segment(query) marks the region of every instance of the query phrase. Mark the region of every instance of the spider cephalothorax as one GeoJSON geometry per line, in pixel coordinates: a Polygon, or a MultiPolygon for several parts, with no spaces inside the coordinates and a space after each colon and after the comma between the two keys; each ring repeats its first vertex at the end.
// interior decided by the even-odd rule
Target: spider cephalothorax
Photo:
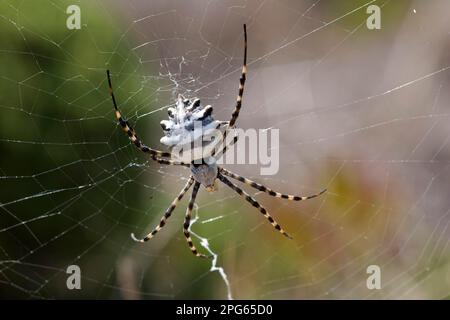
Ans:
{"type": "Polygon", "coordinates": [[[218,187],[217,184],[217,180],[219,169],[213,158],[208,158],[207,161],[209,162],[204,162],[200,164],[193,163],[190,167],[192,175],[197,182],[201,183],[205,187],[207,191],[211,192],[216,191],[218,187]]]}
{"type": "Polygon", "coordinates": [[[228,146],[237,141],[237,136],[228,144],[222,145],[222,141],[226,141],[226,135],[234,128],[241,108],[247,69],[246,65],[247,53],[247,38],[246,27],[244,24],[244,60],[235,109],[229,122],[218,121],[213,119],[211,106],[202,107],[199,99],[189,101],[180,95],[176,104],[176,108],[168,108],[169,119],[161,122],[165,135],[160,142],[169,147],[170,152],[164,152],[145,146],[127,120],[123,118],[119,110],[113,93],[109,70],[107,72],[107,78],[117,120],[133,144],[143,152],[149,154],[151,159],[161,164],[185,166],[191,168],[191,174],[185,186],[166,211],[159,224],[146,236],[142,239],[138,239],[132,234],[134,241],[143,242],[147,241],[163,228],[178,203],[193,184],[193,189],[186,213],[183,228],[185,237],[192,253],[199,257],[208,257],[198,252],[191,239],[189,229],[192,211],[199,188],[202,184],[209,192],[217,189],[217,180],[219,180],[239,194],[262,214],[271,224],[277,230],[286,237],[291,238],[272,217],[265,208],[247,193],[229,180],[226,176],[246,184],[258,190],[275,197],[296,201],[311,199],[325,192],[326,190],[310,196],[295,196],[280,193],[239,175],[218,166],[215,161],[218,156],[226,152],[228,146]],[[209,131],[218,130],[224,135],[219,139],[205,139],[209,131]],[[196,153],[196,145],[200,147],[200,152],[196,153]],[[217,145],[222,149],[216,154],[217,145]],[[196,123],[201,130],[196,132],[196,123]]]}

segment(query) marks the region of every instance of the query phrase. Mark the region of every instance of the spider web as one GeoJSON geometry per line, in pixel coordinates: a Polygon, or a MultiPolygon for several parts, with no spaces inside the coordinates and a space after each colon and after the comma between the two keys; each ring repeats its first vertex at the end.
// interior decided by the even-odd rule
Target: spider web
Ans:
{"type": "Polygon", "coordinates": [[[1,131],[0,140],[0,286],[3,298],[249,298],[253,299],[352,298],[447,298],[450,290],[450,201],[448,194],[450,177],[449,74],[449,39],[450,3],[446,1],[273,1],[132,1],[5,1],[0,4],[0,88],[1,131]],[[161,149],[159,124],[179,93],[212,105],[217,119],[228,120],[234,107],[243,55],[242,23],[247,23],[249,42],[248,77],[243,107],[238,123],[241,128],[280,129],[280,144],[270,149],[280,154],[280,170],[275,176],[259,176],[259,165],[233,165],[226,168],[283,192],[309,194],[328,188],[326,195],[301,203],[291,203],[255,192],[255,197],[295,239],[290,242],[276,233],[264,218],[238,195],[222,184],[217,193],[200,192],[191,229],[197,249],[215,255],[212,261],[197,259],[190,253],[181,230],[187,202],[184,198],[163,230],[153,239],[143,245],[132,241],[129,234],[145,235],[154,226],[188,179],[188,169],[155,164],[133,147],[116,124],[106,82],[105,70],[110,68],[118,104],[147,144],[161,149]],[[66,29],[66,8],[73,3],[81,6],[81,30],[66,29]],[[381,7],[382,30],[368,30],[366,7],[372,3],[381,7]],[[374,264],[381,268],[382,290],[368,290],[366,268],[374,264]],[[82,290],[67,290],[67,266],[80,266],[82,290]]]}

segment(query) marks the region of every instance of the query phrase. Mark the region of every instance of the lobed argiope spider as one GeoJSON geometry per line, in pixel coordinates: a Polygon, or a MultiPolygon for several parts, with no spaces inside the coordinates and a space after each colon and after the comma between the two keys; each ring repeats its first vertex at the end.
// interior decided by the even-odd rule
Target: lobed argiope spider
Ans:
{"type": "MultiPolygon", "coordinates": [[[[123,118],[117,106],[112,87],[109,70],[107,70],[107,77],[111,96],[115,110],[116,117],[120,125],[134,145],[143,152],[149,154],[152,160],[165,165],[177,165],[189,167],[191,171],[191,175],[183,189],[167,209],[159,224],[144,238],[138,239],[131,233],[131,237],[138,242],[144,242],[150,239],[163,228],[166,222],[186,192],[194,185],[187,209],[183,226],[185,237],[192,253],[198,257],[208,258],[208,256],[198,252],[192,241],[189,230],[192,211],[201,184],[209,191],[217,191],[217,178],[243,197],[263,215],[271,223],[273,227],[286,237],[292,239],[272,217],[265,208],[246,192],[229,180],[226,176],[244,183],[258,190],[275,197],[296,201],[311,199],[324,193],[326,189],[317,194],[306,196],[298,196],[283,194],[220,167],[216,163],[218,155],[226,153],[227,145],[224,146],[219,154],[212,153],[203,158],[200,164],[194,161],[186,162],[172,160],[173,156],[172,152],[165,152],[153,149],[147,146],[140,140],[128,121],[123,118]]],[[[200,121],[203,127],[224,130],[223,143],[226,136],[235,126],[241,108],[247,69],[246,63],[247,59],[247,39],[246,26],[244,23],[244,59],[235,109],[229,122],[213,120],[211,106],[202,107],[199,99],[195,99],[191,102],[180,95],[177,102],[177,108],[168,108],[169,120],[160,121],[165,135],[160,139],[162,143],[172,148],[181,142],[181,137],[185,134],[193,131],[193,121],[200,121]]],[[[237,141],[236,135],[230,145],[237,141]]]]}

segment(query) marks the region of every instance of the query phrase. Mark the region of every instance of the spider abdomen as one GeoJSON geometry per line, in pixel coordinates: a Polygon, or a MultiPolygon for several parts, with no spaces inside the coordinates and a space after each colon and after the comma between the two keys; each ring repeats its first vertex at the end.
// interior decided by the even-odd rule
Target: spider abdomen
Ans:
{"type": "Polygon", "coordinates": [[[180,94],[176,106],[168,109],[169,119],[161,121],[161,125],[165,135],[160,140],[161,143],[168,146],[173,155],[179,160],[185,162],[189,162],[206,158],[212,155],[214,150],[219,148],[222,143],[223,134],[227,127],[226,123],[214,119],[212,114],[213,110],[211,105],[202,106],[199,99],[195,99],[192,101],[185,99],[180,94]]]}

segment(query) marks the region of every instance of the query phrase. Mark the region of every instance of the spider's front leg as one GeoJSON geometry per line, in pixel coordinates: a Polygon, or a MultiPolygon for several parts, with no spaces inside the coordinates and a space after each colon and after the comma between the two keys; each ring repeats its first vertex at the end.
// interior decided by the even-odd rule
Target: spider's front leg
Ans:
{"type": "Polygon", "coordinates": [[[244,183],[258,190],[266,193],[272,196],[279,198],[295,201],[299,201],[311,199],[317,197],[321,195],[327,191],[327,188],[318,193],[306,196],[295,195],[283,194],[279,192],[273,190],[263,185],[239,175],[236,174],[224,168],[220,168],[220,172],[225,175],[244,183]]]}
{"type": "Polygon", "coordinates": [[[128,136],[131,142],[139,149],[143,152],[151,155],[152,160],[158,161],[158,157],[162,157],[171,158],[171,152],[165,152],[150,148],[143,143],[137,135],[135,131],[127,120],[123,118],[121,113],[118,108],[114,94],[109,70],[107,70],[107,75],[109,90],[115,110],[115,114],[118,121],[123,130],[128,136]]]}
{"type": "Polygon", "coordinates": [[[263,216],[268,220],[271,225],[283,235],[290,239],[292,239],[292,237],[282,229],[282,228],[272,217],[262,205],[261,205],[253,198],[247,193],[243,190],[237,186],[224,176],[223,175],[219,173],[217,178],[221,180],[221,181],[232,189],[237,193],[243,197],[253,206],[258,209],[263,216]]]}
{"type": "Polygon", "coordinates": [[[147,235],[143,238],[141,239],[137,239],[134,234],[133,232],[131,235],[132,239],[137,242],[141,242],[142,243],[147,241],[154,237],[156,233],[158,233],[166,224],[168,218],[169,218],[179,202],[183,197],[186,192],[187,192],[194,182],[194,178],[191,176],[187,182],[185,186],[179,194],[173,201],[169,207],[167,209],[164,215],[161,219],[159,224],[147,235]]]}
{"type": "Polygon", "coordinates": [[[196,181],[194,185],[191,197],[188,206],[183,227],[184,234],[187,242],[191,251],[195,256],[203,258],[212,258],[212,256],[208,256],[204,254],[198,252],[191,238],[189,229],[190,227],[191,216],[196,197],[200,186],[200,183],[196,181]]]}

